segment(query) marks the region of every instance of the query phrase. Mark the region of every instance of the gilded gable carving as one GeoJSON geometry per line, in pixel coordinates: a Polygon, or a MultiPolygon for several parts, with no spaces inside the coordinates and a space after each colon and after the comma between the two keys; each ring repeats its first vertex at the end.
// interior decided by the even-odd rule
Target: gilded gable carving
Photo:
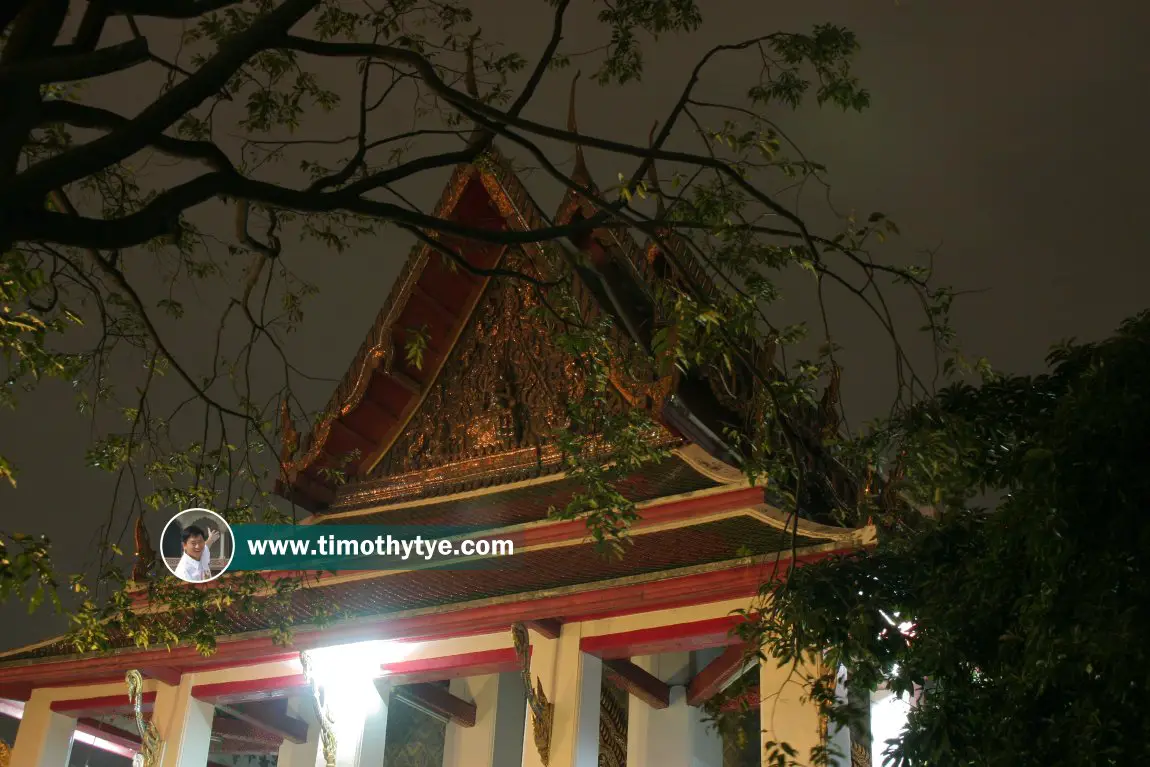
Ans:
{"type": "MultiPolygon", "coordinates": [[[[523,281],[500,277],[491,280],[467,327],[456,343],[451,355],[407,427],[371,474],[378,477],[436,467],[447,463],[525,448],[538,448],[548,443],[550,435],[566,425],[566,404],[584,393],[575,363],[553,345],[556,328],[538,312],[539,298],[533,286],[523,281]]],[[[532,267],[524,254],[514,251],[505,257],[502,267],[532,274],[532,267]]]]}

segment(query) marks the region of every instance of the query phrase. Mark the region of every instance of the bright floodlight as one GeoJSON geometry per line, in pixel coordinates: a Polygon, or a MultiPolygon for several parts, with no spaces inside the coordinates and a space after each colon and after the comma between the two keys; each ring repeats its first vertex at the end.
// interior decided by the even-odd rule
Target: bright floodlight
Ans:
{"type": "Polygon", "coordinates": [[[893,695],[872,702],[871,711],[872,755],[872,764],[878,765],[883,763],[883,753],[887,747],[886,742],[899,737],[906,725],[912,705],[910,701],[893,695]]]}
{"type": "Polygon", "coordinates": [[[311,678],[324,692],[325,700],[338,729],[341,723],[361,723],[365,717],[380,710],[380,698],[373,681],[381,675],[381,664],[402,660],[415,649],[415,645],[387,640],[374,640],[356,643],[319,648],[307,651],[311,678]]]}

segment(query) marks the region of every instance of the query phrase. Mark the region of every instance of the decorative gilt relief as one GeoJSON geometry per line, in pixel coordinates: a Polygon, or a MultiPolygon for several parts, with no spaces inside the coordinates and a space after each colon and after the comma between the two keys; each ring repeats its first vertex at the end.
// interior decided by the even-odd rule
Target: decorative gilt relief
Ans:
{"type": "Polygon", "coordinates": [[[0,767],[9,767],[11,759],[11,752],[10,748],[6,742],[0,739],[0,767]]]}
{"type": "Polygon", "coordinates": [[[628,694],[610,682],[604,677],[601,688],[599,731],[599,748],[598,767],[626,767],[628,710],[628,694]]]}
{"type": "MultiPolygon", "coordinates": [[[[566,402],[582,395],[582,385],[574,365],[552,344],[555,329],[535,314],[539,300],[530,284],[498,277],[490,282],[467,330],[460,336],[451,355],[406,430],[373,472],[373,476],[386,476],[439,466],[443,464],[525,448],[540,448],[551,433],[566,426],[566,402]]],[[[533,271],[524,254],[514,251],[505,257],[502,267],[529,273],[533,271]]]]}
{"type": "Polygon", "coordinates": [[[544,692],[541,680],[536,679],[536,686],[532,688],[530,668],[530,641],[528,632],[523,623],[515,623],[511,625],[514,647],[521,666],[522,679],[525,686],[527,700],[531,714],[533,738],[543,766],[549,766],[551,737],[554,713],[554,704],[548,700],[544,692]]]}
{"type": "Polygon", "coordinates": [[[335,767],[338,746],[333,718],[330,709],[326,703],[324,691],[316,680],[312,670],[311,659],[307,651],[301,651],[299,657],[304,676],[308,681],[312,694],[320,729],[320,743],[325,767],[335,767]]]}
{"type": "MultiPolygon", "coordinates": [[[[472,318],[407,428],[372,472],[373,478],[387,477],[525,449],[543,450],[553,434],[567,425],[567,404],[585,394],[579,367],[554,343],[558,323],[540,312],[540,299],[535,287],[521,280],[497,277],[490,282],[472,318]]],[[[627,406],[649,408],[657,412],[671,390],[671,377],[656,378],[654,362],[636,348],[612,355],[610,378],[617,395],[615,406],[620,413],[627,406]]],[[[500,267],[531,275],[539,275],[526,254],[516,249],[506,255],[500,267]]]]}
{"type": "Polygon", "coordinates": [[[865,745],[857,741],[852,739],[851,746],[851,767],[871,767],[871,757],[869,752],[865,745]]]}

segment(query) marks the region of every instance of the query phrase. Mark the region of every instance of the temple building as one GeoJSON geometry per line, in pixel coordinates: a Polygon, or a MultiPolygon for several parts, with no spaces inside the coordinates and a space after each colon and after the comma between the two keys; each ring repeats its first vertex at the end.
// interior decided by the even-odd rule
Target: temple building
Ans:
{"type": "MultiPolygon", "coordinates": [[[[793,558],[805,562],[870,544],[873,528],[847,529],[802,518],[795,524],[737,469],[721,434],[739,405],[703,374],[637,375],[635,364],[613,372],[611,395],[619,408],[641,407],[651,413],[668,458],[641,467],[618,483],[639,512],[623,556],[606,559],[589,538],[584,521],[554,519],[548,509],[564,506],[580,488],[550,435],[564,424],[564,404],[584,385],[549,341],[555,333],[531,283],[456,268],[429,244],[415,248],[324,415],[309,435],[284,448],[290,471],[278,492],[309,512],[308,525],[465,525],[519,541],[515,554],[488,568],[342,572],[313,579],[290,597],[302,624],[284,647],[259,612],[227,607],[216,654],[204,658],[193,646],[122,648],[79,656],[61,638],[0,655],[0,712],[21,718],[9,767],[65,767],[75,738],[105,744],[152,767],[323,767],[737,767],[764,764],[763,743],[785,740],[801,755],[830,738],[849,753],[849,736],[829,731],[787,667],[749,657],[733,630],[763,583],[785,572],[793,558]],[[733,683],[744,684],[745,738],[708,728],[702,705],[733,683]],[[426,328],[427,346],[418,365],[403,351],[411,328],[426,328]],[[342,617],[326,626],[307,625],[307,617],[326,605],[338,605],[342,617]],[[124,675],[140,672],[134,699],[124,675]]],[[[566,244],[584,257],[574,262],[555,256],[553,244],[508,246],[443,239],[482,270],[511,269],[545,278],[561,268],[575,269],[575,299],[587,317],[605,312],[632,347],[649,350],[657,318],[650,295],[660,281],[689,280],[708,286],[703,271],[663,257],[658,243],[639,245],[612,228],[566,244]]],[[[492,151],[482,162],[457,168],[438,206],[438,216],[472,227],[511,231],[542,227],[541,215],[507,162],[492,151]]],[[[554,220],[561,223],[594,213],[584,200],[569,192],[554,220]]]]}

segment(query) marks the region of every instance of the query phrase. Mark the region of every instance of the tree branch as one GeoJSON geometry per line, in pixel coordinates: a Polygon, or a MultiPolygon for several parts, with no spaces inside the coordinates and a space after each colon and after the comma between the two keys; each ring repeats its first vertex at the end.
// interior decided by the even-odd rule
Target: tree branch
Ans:
{"type": "Polygon", "coordinates": [[[562,39],[564,16],[571,0],[559,0],[556,7],[551,37],[532,73],[520,94],[508,109],[508,114],[513,117],[518,116],[534,94],[546,71],[562,39]]]}
{"type": "Polygon", "coordinates": [[[217,52],[192,76],[161,96],[123,127],[105,136],[45,160],[18,174],[0,194],[7,207],[17,200],[24,206],[37,204],[51,189],[60,188],[124,160],[154,141],[156,137],[199,104],[224,88],[235,72],[255,53],[271,45],[317,4],[320,0],[285,0],[280,5],[222,44],[217,52]]]}
{"type": "Polygon", "coordinates": [[[12,23],[23,11],[30,0],[8,0],[10,1],[0,6],[0,33],[4,33],[12,23]]]}
{"type": "MultiPolygon", "coordinates": [[[[510,135],[506,127],[515,127],[537,135],[571,144],[580,144],[617,154],[632,156],[647,160],[661,160],[708,167],[724,175],[737,186],[773,212],[785,218],[802,232],[814,258],[819,252],[804,223],[799,216],[758,189],[729,164],[714,158],[682,152],[664,150],[656,146],[644,147],[560,129],[508,114],[456,90],[443,81],[428,60],[415,52],[391,46],[368,43],[344,43],[314,40],[286,34],[280,43],[280,47],[326,57],[374,57],[413,66],[430,89],[472,119],[482,119],[499,134],[510,135]]],[[[674,122],[668,120],[659,136],[669,131],[674,122]]],[[[684,92],[689,96],[690,88],[684,92]]]]}
{"type": "MultiPolygon", "coordinates": [[[[130,119],[109,110],[64,100],[54,100],[45,103],[42,108],[43,123],[62,122],[76,127],[114,131],[122,128],[129,123],[130,119]]],[[[201,160],[214,169],[221,171],[234,171],[234,167],[227,155],[212,142],[181,139],[160,134],[148,145],[167,155],[180,158],[201,160]]]]}
{"type": "Polygon", "coordinates": [[[585,220],[562,226],[546,227],[528,231],[483,229],[464,225],[457,222],[406,209],[394,204],[357,197],[344,190],[328,193],[318,193],[289,189],[239,176],[233,173],[219,171],[205,174],[160,193],[141,209],[121,218],[109,220],[67,215],[40,209],[27,209],[2,224],[13,241],[45,242],[68,246],[113,249],[132,247],[162,236],[176,236],[179,231],[179,216],[182,211],[216,197],[226,197],[306,213],[346,212],[472,240],[497,244],[520,244],[547,241],[562,237],[572,237],[602,226],[602,221],[585,220]]]}
{"type": "Polygon", "coordinates": [[[77,81],[102,76],[134,67],[149,60],[150,52],[146,38],[135,38],[128,41],[90,52],[72,52],[71,48],[50,49],[47,56],[18,62],[0,67],[0,86],[16,83],[41,85],[56,82],[77,81]]]}
{"type": "Polygon", "coordinates": [[[132,15],[171,19],[190,19],[234,5],[240,4],[243,0],[113,0],[111,4],[113,13],[120,15],[132,15]]]}

